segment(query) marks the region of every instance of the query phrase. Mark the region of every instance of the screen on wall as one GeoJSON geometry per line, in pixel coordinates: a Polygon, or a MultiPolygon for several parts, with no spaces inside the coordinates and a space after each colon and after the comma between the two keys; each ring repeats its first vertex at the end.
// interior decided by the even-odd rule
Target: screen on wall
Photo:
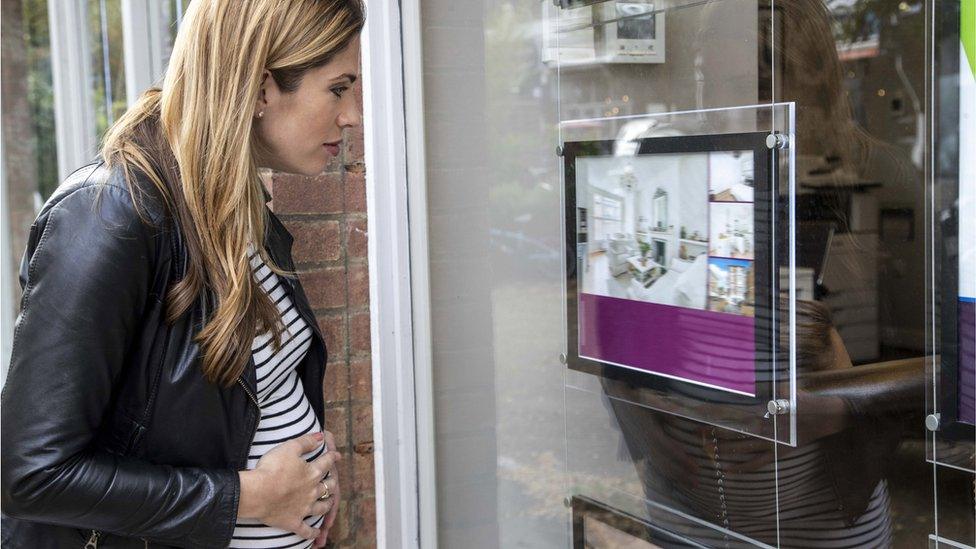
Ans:
{"type": "Polygon", "coordinates": [[[769,155],[764,134],[726,135],[642,139],[637,154],[614,156],[611,142],[566,143],[567,193],[576,219],[569,219],[567,235],[576,253],[571,271],[570,314],[571,367],[596,363],[752,397],[757,395],[757,352],[769,346],[770,294],[770,244],[769,155]]]}

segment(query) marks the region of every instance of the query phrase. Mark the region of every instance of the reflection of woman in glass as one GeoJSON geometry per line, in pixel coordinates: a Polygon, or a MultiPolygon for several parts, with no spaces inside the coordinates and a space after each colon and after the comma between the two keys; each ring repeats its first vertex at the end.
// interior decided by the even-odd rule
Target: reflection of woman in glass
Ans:
{"type": "MultiPolygon", "coordinates": [[[[892,527],[886,478],[887,466],[903,431],[919,421],[918,415],[906,414],[922,387],[920,360],[874,367],[854,368],[826,307],[819,303],[800,301],[797,316],[797,355],[800,378],[798,431],[799,441],[795,448],[781,445],[774,450],[773,443],[629,403],[648,397],[607,379],[604,383],[613,410],[649,501],[680,511],[719,527],[769,544],[790,548],[857,547],[889,546],[892,527]]],[[[735,546],[735,539],[711,526],[690,527],[691,522],[652,506],[648,508],[655,524],[698,541],[735,546]]]]}

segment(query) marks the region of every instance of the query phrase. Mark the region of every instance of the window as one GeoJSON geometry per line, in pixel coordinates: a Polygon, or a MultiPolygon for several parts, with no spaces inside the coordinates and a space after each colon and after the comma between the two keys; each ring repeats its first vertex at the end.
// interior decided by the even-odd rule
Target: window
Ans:
{"type": "Polygon", "coordinates": [[[597,241],[606,241],[613,233],[622,232],[623,210],[623,203],[622,199],[608,193],[609,194],[595,194],[593,198],[593,239],[597,241]]]}

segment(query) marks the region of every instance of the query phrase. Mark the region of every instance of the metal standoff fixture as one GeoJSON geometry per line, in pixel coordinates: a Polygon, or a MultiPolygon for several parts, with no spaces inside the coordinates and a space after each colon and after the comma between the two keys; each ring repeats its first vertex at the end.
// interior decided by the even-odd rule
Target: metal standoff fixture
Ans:
{"type": "Polygon", "coordinates": [[[787,147],[789,143],[789,139],[786,135],[778,133],[770,133],[766,138],[766,144],[767,148],[772,149],[783,149],[787,147]]]}
{"type": "Polygon", "coordinates": [[[788,412],[790,408],[790,402],[786,399],[778,399],[774,400],[770,400],[767,404],[767,412],[766,417],[784,414],[788,412]]]}

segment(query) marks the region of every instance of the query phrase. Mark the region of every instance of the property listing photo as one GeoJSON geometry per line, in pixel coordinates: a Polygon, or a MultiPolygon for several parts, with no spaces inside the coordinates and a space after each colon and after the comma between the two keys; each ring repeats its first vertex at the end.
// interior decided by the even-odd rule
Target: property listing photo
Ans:
{"type": "Polygon", "coordinates": [[[754,243],[753,216],[754,207],[752,203],[713,202],[709,206],[710,243],[709,256],[744,259],[753,259],[755,247],[754,243]]]}
{"type": "Polygon", "coordinates": [[[665,305],[752,316],[754,299],[752,265],[755,245],[753,211],[754,172],[752,151],[717,151],[626,156],[588,156],[577,159],[577,207],[586,220],[588,234],[585,242],[579,242],[583,293],[665,305]]]}
{"type": "Polygon", "coordinates": [[[754,290],[754,274],[752,261],[720,258],[709,258],[708,310],[719,312],[733,313],[748,316],[754,316],[755,303],[754,290]]]}

